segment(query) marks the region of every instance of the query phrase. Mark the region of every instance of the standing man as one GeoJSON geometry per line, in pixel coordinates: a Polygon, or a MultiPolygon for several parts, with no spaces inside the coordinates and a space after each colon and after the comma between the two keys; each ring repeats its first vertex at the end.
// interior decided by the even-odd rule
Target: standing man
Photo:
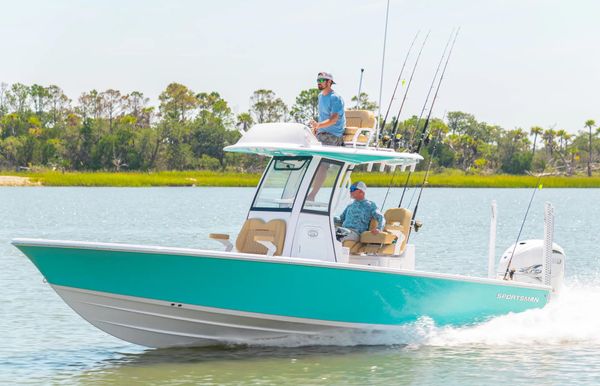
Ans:
{"type": "Polygon", "coordinates": [[[310,123],[314,133],[319,141],[324,145],[339,146],[343,146],[343,136],[346,122],[344,111],[344,103],[342,99],[331,87],[335,83],[331,74],[326,72],[319,72],[317,79],[318,89],[321,91],[318,96],[319,122],[313,121],[310,123]]]}
{"type": "Polygon", "coordinates": [[[365,199],[367,186],[364,182],[360,181],[350,186],[350,195],[354,201],[350,205],[346,207],[340,217],[342,224],[344,234],[340,241],[345,241],[350,240],[359,242],[361,233],[369,229],[370,221],[373,219],[377,221],[377,227],[370,231],[374,234],[378,234],[383,228],[384,224],[384,219],[374,202],[365,199]]]}

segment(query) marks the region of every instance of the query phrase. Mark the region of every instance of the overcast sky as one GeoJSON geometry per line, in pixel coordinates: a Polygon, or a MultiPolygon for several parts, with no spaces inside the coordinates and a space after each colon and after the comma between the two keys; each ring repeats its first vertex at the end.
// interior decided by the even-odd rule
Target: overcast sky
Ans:
{"type": "MultiPolygon", "coordinates": [[[[154,100],[170,81],[183,83],[195,91],[219,91],[237,113],[247,110],[251,93],[258,88],[270,88],[290,106],[301,90],[314,86],[318,71],[332,72],[337,82],[337,89],[348,105],[358,89],[360,67],[365,69],[363,88],[373,99],[378,99],[386,0],[221,1],[91,0],[16,1],[0,0],[0,33],[1,39],[0,82],[58,85],[74,100],[84,91],[114,88],[124,92],[141,91],[154,100]]],[[[478,119],[510,129],[517,127],[528,129],[533,125],[561,128],[574,132],[582,128],[586,118],[600,120],[600,1],[571,1],[429,0],[409,1],[391,0],[382,104],[387,106],[406,51],[415,33],[420,30],[422,35],[431,30],[402,119],[419,112],[446,40],[454,26],[462,27],[433,115],[441,116],[447,111],[460,110],[474,114],[478,119]]]]}

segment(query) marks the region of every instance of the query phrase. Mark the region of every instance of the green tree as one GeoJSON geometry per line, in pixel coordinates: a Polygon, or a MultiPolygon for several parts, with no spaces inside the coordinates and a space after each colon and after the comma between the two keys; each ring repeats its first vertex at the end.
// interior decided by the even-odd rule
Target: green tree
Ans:
{"type": "Polygon", "coordinates": [[[585,122],[584,126],[588,128],[589,130],[589,142],[588,153],[587,172],[588,176],[592,176],[591,166],[592,160],[592,129],[596,124],[594,120],[590,119],[585,122]]]}
{"type": "Polygon", "coordinates": [[[2,118],[8,111],[7,94],[8,88],[8,84],[1,81],[0,86],[0,118],[2,118]]]}
{"type": "Polygon", "coordinates": [[[293,119],[297,122],[307,124],[312,120],[318,120],[318,101],[319,89],[308,89],[300,92],[300,94],[296,97],[295,102],[291,109],[290,113],[293,119]]]}
{"type": "Polygon", "coordinates": [[[244,132],[248,130],[254,123],[252,116],[249,112],[245,112],[237,115],[236,120],[236,126],[240,132],[244,132]]]}
{"type": "Polygon", "coordinates": [[[8,91],[6,96],[8,105],[12,110],[14,112],[21,115],[28,111],[29,111],[30,87],[20,83],[14,83],[8,91]]]}
{"type": "Polygon", "coordinates": [[[55,85],[50,85],[47,90],[49,97],[49,104],[50,108],[49,112],[51,125],[54,126],[65,119],[68,113],[69,113],[71,100],[66,96],[61,88],[55,85]]]}
{"type": "Polygon", "coordinates": [[[109,127],[109,132],[112,133],[115,119],[121,115],[125,100],[120,91],[113,89],[109,89],[99,94],[102,101],[103,109],[106,114],[106,118],[108,119],[109,127]]]}
{"type": "Polygon", "coordinates": [[[373,101],[370,101],[369,98],[368,94],[364,92],[361,92],[359,97],[357,100],[357,96],[353,96],[351,99],[351,106],[353,106],[349,109],[366,110],[373,111],[377,109],[378,107],[377,103],[373,101]]]}
{"type": "Polygon", "coordinates": [[[543,128],[542,128],[538,126],[532,126],[530,130],[530,134],[534,136],[533,145],[532,155],[536,154],[535,153],[537,141],[537,138],[538,136],[543,134],[543,128]]]}
{"type": "Polygon", "coordinates": [[[529,152],[529,144],[528,133],[521,129],[508,130],[502,135],[498,145],[498,151],[500,154],[501,167],[500,168],[503,172],[513,174],[522,174],[531,169],[531,163],[533,158],[533,154],[529,152]]]}
{"type": "Polygon", "coordinates": [[[170,83],[167,87],[159,96],[160,104],[160,111],[163,115],[183,122],[187,120],[188,116],[198,105],[198,100],[192,91],[185,86],[177,83],[170,83]]]}
{"type": "Polygon", "coordinates": [[[90,117],[97,119],[101,118],[104,112],[104,106],[102,98],[99,92],[95,89],[86,93],[82,93],[78,100],[79,102],[78,110],[84,119],[90,117]]]}
{"type": "Polygon", "coordinates": [[[276,97],[275,93],[272,90],[260,89],[255,91],[251,97],[251,105],[250,110],[254,117],[257,123],[277,122],[285,119],[288,110],[286,105],[281,99],[276,97]]]}
{"type": "Polygon", "coordinates": [[[37,84],[33,84],[30,88],[30,92],[31,98],[33,102],[34,110],[37,115],[42,115],[44,112],[50,101],[50,94],[48,89],[44,87],[37,84]]]}
{"type": "Polygon", "coordinates": [[[545,130],[542,136],[547,154],[551,157],[553,156],[553,153],[556,145],[555,142],[556,135],[556,131],[552,129],[549,129],[545,130]]]}

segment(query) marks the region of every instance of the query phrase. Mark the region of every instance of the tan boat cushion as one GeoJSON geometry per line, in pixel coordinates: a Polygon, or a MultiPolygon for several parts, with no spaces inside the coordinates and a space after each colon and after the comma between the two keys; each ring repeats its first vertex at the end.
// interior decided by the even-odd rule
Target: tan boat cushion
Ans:
{"type": "MultiPolygon", "coordinates": [[[[386,211],[384,215],[386,222],[384,227],[384,231],[377,234],[373,234],[369,231],[365,231],[361,235],[360,243],[353,245],[351,249],[351,253],[356,254],[366,253],[367,254],[390,255],[394,254],[396,246],[396,236],[389,231],[400,231],[404,236],[400,249],[401,254],[405,249],[412,216],[412,212],[405,208],[391,208],[386,211]]],[[[374,229],[377,225],[376,220],[371,220],[369,229],[374,229]]]]}
{"type": "MultiPolygon", "coordinates": [[[[363,134],[359,134],[359,135],[356,140],[357,143],[365,143],[368,141],[369,137],[363,134]]],[[[354,141],[354,134],[347,135],[347,133],[344,133],[343,140],[345,142],[350,142],[354,141]]]]}
{"type": "Polygon", "coordinates": [[[368,128],[374,128],[376,122],[374,113],[370,111],[364,110],[345,110],[346,125],[347,127],[368,128]]]}
{"type": "Polygon", "coordinates": [[[393,243],[396,238],[394,235],[386,232],[379,232],[378,234],[374,234],[370,231],[366,231],[361,234],[360,242],[364,244],[389,244],[393,243]]]}
{"type": "Polygon", "coordinates": [[[386,211],[384,215],[386,222],[384,229],[385,231],[396,230],[401,231],[404,235],[404,239],[401,246],[401,251],[404,250],[406,245],[410,228],[412,217],[412,213],[409,209],[403,208],[391,208],[386,211]]]}
{"type": "Polygon", "coordinates": [[[246,220],[236,240],[236,249],[240,252],[244,253],[263,254],[267,254],[267,248],[256,241],[255,236],[262,240],[268,241],[272,241],[276,247],[275,256],[280,256],[282,252],[284,245],[286,229],[286,224],[284,220],[278,219],[271,220],[266,223],[261,219],[254,218],[246,220]]]}

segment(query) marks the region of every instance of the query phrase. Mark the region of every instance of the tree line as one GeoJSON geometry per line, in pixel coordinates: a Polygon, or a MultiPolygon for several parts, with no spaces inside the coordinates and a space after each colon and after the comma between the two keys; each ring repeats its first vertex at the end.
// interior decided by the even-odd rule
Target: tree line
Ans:
{"type": "MultiPolygon", "coordinates": [[[[113,170],[190,170],[194,169],[256,171],[263,169],[265,159],[255,156],[223,152],[223,147],[235,143],[244,131],[256,123],[287,121],[306,123],[318,115],[317,89],[301,90],[293,105],[289,106],[271,90],[262,89],[252,92],[249,111],[235,114],[218,92],[195,92],[183,84],[172,83],[158,96],[159,106],[151,106],[149,98],[139,91],[124,93],[116,89],[84,91],[75,102],[56,85],[49,86],[0,83],[0,169],[41,167],[62,170],[113,170]]],[[[455,168],[470,172],[519,174],[544,171],[570,175],[581,173],[591,174],[597,169],[600,158],[600,130],[593,119],[586,120],[577,134],[570,134],[565,129],[532,127],[528,131],[521,128],[509,130],[477,120],[472,114],[455,111],[447,113],[444,119],[434,118],[429,124],[421,152],[427,160],[431,157],[435,168],[455,168]]],[[[415,148],[426,121],[413,116],[397,122],[393,119],[383,127],[380,144],[402,151],[415,148]]],[[[378,107],[365,92],[353,97],[346,105],[361,109],[374,110],[378,107]]]]}

